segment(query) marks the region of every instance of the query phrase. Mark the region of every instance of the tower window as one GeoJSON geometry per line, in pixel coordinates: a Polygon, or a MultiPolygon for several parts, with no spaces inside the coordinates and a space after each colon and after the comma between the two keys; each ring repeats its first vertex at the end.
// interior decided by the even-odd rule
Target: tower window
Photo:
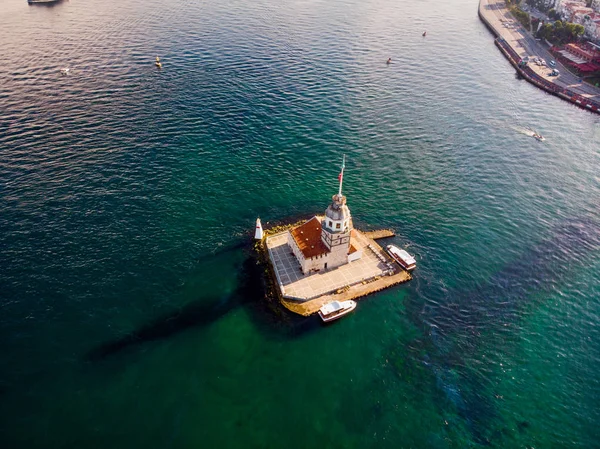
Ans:
{"type": "Polygon", "coordinates": [[[332,224],[332,220],[331,222],[330,220],[328,224],[331,229],[333,225],[332,224]]]}
{"type": "Polygon", "coordinates": [[[336,229],[340,229],[341,225],[342,224],[338,223],[336,225],[336,229]]]}

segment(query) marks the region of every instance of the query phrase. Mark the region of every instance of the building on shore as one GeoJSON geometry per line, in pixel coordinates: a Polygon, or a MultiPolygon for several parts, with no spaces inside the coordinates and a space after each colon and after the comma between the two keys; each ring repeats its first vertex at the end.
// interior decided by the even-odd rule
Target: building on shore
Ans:
{"type": "Polygon", "coordinates": [[[337,194],[333,195],[331,204],[326,209],[324,217],[314,217],[289,232],[288,237],[288,244],[299,263],[304,274],[335,268],[361,258],[362,253],[353,242],[354,235],[351,215],[347,203],[347,199],[342,193],[343,176],[345,165],[344,160],[339,178],[339,190],[337,194]]]}
{"type": "Polygon", "coordinates": [[[600,13],[595,12],[594,14],[587,15],[583,18],[583,22],[581,23],[584,27],[585,31],[584,36],[596,44],[600,43],[600,13]]]}
{"type": "Polygon", "coordinates": [[[555,54],[558,60],[581,76],[593,76],[600,73],[600,50],[596,45],[589,43],[569,43],[562,47],[550,47],[551,53],[555,54]]]}

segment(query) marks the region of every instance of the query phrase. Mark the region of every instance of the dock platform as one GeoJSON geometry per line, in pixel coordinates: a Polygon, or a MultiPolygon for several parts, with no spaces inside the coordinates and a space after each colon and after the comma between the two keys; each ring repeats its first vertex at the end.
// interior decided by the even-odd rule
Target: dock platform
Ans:
{"type": "Polygon", "coordinates": [[[338,293],[327,294],[308,301],[298,301],[282,298],[281,302],[287,309],[293,312],[304,316],[308,316],[317,313],[322,306],[333,301],[356,300],[389,287],[409,281],[413,278],[409,273],[403,270],[399,270],[395,274],[374,279],[366,283],[360,283],[338,293]]]}
{"type": "Polygon", "coordinates": [[[396,235],[394,231],[390,229],[384,229],[382,230],[367,231],[363,233],[368,238],[374,240],[376,240],[386,238],[393,237],[396,235]]]}

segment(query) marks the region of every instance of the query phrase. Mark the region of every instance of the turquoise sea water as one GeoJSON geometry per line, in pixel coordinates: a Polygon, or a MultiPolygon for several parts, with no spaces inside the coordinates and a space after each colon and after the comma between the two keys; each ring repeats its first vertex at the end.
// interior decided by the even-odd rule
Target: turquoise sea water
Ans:
{"type": "Polygon", "coordinates": [[[0,6],[0,208],[0,447],[7,448],[305,448],[309,447],[380,448],[592,448],[600,442],[600,325],[600,118],[519,81],[477,16],[477,1],[436,2],[283,0],[127,1],[73,0],[50,7],[31,7],[23,0],[4,0],[0,6]],[[342,153],[347,156],[344,190],[358,227],[394,228],[399,234],[392,240],[417,255],[418,265],[414,281],[361,300],[355,314],[324,328],[316,318],[302,319],[266,307],[248,248],[256,216],[273,223],[323,211],[334,192],[342,153]],[[543,144],[523,133],[528,125],[547,137],[543,144]],[[156,54],[164,61],[161,72],[153,66],[156,54]],[[66,65],[72,70],[68,77],[58,73],[66,65]]]}

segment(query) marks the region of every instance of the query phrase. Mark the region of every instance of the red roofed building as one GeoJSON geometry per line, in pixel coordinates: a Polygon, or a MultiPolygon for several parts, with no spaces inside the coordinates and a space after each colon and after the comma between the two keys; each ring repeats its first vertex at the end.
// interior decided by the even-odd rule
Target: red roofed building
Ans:
{"type": "Polygon", "coordinates": [[[321,239],[322,230],[321,226],[321,222],[316,216],[290,231],[290,235],[291,239],[288,240],[302,255],[306,259],[315,258],[320,258],[330,253],[330,250],[321,239]]]}
{"type": "Polygon", "coordinates": [[[596,63],[600,63],[600,52],[592,46],[584,44],[569,43],[563,48],[570,53],[583,59],[588,62],[596,63]]]}
{"type": "Polygon", "coordinates": [[[593,45],[589,43],[582,44],[570,43],[562,47],[552,47],[550,51],[555,54],[562,63],[574,69],[581,76],[593,75],[597,72],[600,73],[600,51],[593,45]]]}

